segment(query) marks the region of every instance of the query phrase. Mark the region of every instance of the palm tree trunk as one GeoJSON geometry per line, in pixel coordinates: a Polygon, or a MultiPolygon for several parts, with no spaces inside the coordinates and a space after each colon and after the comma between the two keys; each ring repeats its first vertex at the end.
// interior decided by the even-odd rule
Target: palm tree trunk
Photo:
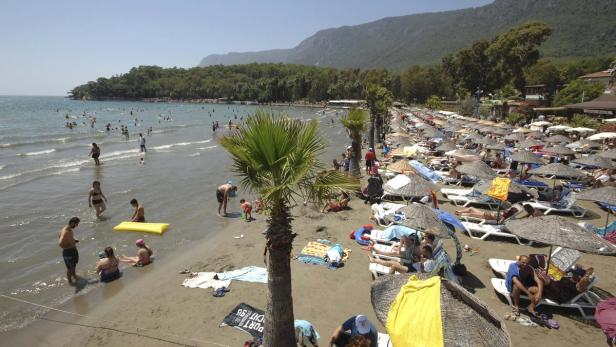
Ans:
{"type": "Polygon", "coordinates": [[[290,258],[293,240],[296,234],[292,234],[291,219],[288,209],[284,206],[274,209],[268,223],[267,235],[268,267],[268,284],[267,305],[265,315],[264,338],[264,346],[296,346],[294,323],[291,276],[290,258]]]}
{"type": "Polygon", "coordinates": [[[360,177],[361,175],[360,167],[361,155],[361,134],[357,133],[351,134],[352,148],[350,162],[350,166],[349,170],[352,177],[360,177]]]}
{"type": "MultiPolygon", "coordinates": [[[[377,115],[376,120],[376,129],[377,139],[377,143],[382,143],[383,125],[383,116],[381,115],[377,115]]],[[[376,149],[373,145],[372,148],[375,149],[375,153],[377,153],[376,149]]]]}
{"type": "MultiPolygon", "coordinates": [[[[370,116],[369,135],[369,147],[374,149],[375,147],[375,126],[377,115],[371,112],[370,111],[370,116]]],[[[379,136],[378,131],[377,132],[377,136],[379,136]]]]}

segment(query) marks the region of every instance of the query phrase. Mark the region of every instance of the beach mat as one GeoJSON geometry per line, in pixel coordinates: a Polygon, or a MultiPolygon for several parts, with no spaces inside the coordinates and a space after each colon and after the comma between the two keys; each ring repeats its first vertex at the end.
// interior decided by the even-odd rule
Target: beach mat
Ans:
{"type": "Polygon", "coordinates": [[[162,235],[166,231],[170,224],[164,223],[149,223],[133,222],[129,222],[125,221],[117,225],[112,229],[115,231],[123,231],[140,232],[157,234],[162,235]]]}
{"type": "Polygon", "coordinates": [[[263,339],[264,319],[264,311],[253,307],[244,303],[240,303],[224,318],[219,327],[230,326],[238,329],[249,334],[254,338],[263,339]]]}

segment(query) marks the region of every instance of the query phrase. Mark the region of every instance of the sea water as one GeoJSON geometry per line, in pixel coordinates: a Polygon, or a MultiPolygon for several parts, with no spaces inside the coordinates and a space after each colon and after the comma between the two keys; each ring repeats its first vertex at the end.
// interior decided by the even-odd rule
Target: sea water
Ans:
{"type": "MultiPolygon", "coordinates": [[[[49,306],[58,306],[75,294],[75,290],[66,284],[66,272],[57,241],[59,231],[73,215],[81,218],[81,223],[75,231],[80,255],[78,274],[95,279],[94,267],[100,251],[111,245],[118,254],[135,254],[134,240],[142,237],[153,247],[161,260],[195,240],[204,238],[230,221],[216,216],[215,187],[230,180],[238,183],[238,179],[231,174],[229,156],[219,144],[219,139],[226,134],[229,120],[236,123],[256,110],[257,106],[109,101],[79,101],[58,97],[30,97],[0,96],[0,294],[49,306]],[[143,204],[147,221],[171,223],[171,228],[163,236],[113,232],[112,226],[130,218],[132,211],[129,202],[133,197],[143,204]],[[88,207],[88,193],[93,180],[101,181],[101,189],[108,199],[107,208],[100,221],[95,218],[94,210],[88,207]],[[88,155],[93,141],[101,148],[101,165],[97,167],[88,155]],[[146,137],[147,153],[140,153],[137,139],[140,132],[146,137]],[[128,126],[129,138],[123,137],[118,128],[128,126]],[[219,121],[220,129],[212,132],[212,121],[219,121]],[[65,127],[66,122],[76,122],[77,126],[72,129],[65,127]],[[111,131],[105,130],[109,122],[111,131]]],[[[318,108],[273,107],[273,111],[287,114],[292,117],[319,120],[323,137],[330,143],[343,143],[348,138],[338,120],[344,111],[318,108]]],[[[21,327],[32,321],[43,309],[0,298],[0,332],[21,327]]],[[[345,148],[329,146],[321,158],[328,166],[345,148]]],[[[239,201],[230,200],[229,211],[239,211],[239,201]]],[[[83,291],[95,289],[99,284],[87,286],[83,291]]]]}

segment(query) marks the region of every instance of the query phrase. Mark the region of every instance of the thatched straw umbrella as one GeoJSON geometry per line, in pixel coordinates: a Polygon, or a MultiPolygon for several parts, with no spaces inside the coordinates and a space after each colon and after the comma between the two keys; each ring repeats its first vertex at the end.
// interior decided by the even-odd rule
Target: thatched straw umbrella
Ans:
{"type": "Polygon", "coordinates": [[[518,148],[527,148],[540,146],[544,146],[544,143],[536,140],[530,139],[519,142],[515,147],[518,148]]]}
{"type": "Polygon", "coordinates": [[[561,135],[554,135],[544,139],[545,142],[550,143],[567,143],[571,142],[571,139],[565,136],[561,135]]]}
{"type": "Polygon", "coordinates": [[[431,191],[437,191],[438,187],[432,183],[417,175],[410,175],[408,183],[401,187],[393,187],[390,183],[391,180],[385,183],[383,186],[384,191],[386,195],[396,196],[400,196],[405,201],[409,200],[415,197],[421,197],[429,195],[431,191]]]}
{"type": "Polygon", "coordinates": [[[505,145],[502,143],[493,143],[495,144],[490,144],[485,146],[486,149],[497,150],[503,150],[505,149],[505,145]]]}
{"type": "MultiPolygon", "coordinates": [[[[603,203],[611,205],[616,205],[616,187],[608,186],[599,188],[587,190],[577,194],[575,198],[582,200],[594,201],[603,203]]],[[[610,213],[606,213],[606,218],[605,227],[607,231],[607,229],[609,218],[610,213]]]]}
{"type": "Polygon", "coordinates": [[[512,141],[521,141],[525,140],[526,136],[522,133],[512,133],[504,137],[505,140],[512,141]]]}
{"type": "Polygon", "coordinates": [[[529,173],[537,175],[567,177],[575,178],[582,177],[586,176],[586,173],[582,171],[560,163],[553,163],[534,169],[530,170],[529,173]]]}
{"type": "Polygon", "coordinates": [[[533,153],[528,151],[523,150],[521,151],[514,152],[511,156],[511,160],[516,161],[522,163],[543,164],[545,164],[544,160],[540,157],[537,155],[533,153]]]}
{"type": "Polygon", "coordinates": [[[579,158],[572,160],[573,162],[585,165],[590,166],[607,169],[612,169],[614,168],[614,164],[612,160],[607,158],[596,155],[591,155],[591,156],[579,158]]]}
{"type": "Polygon", "coordinates": [[[450,230],[439,218],[437,213],[430,207],[422,204],[415,203],[401,208],[395,214],[402,214],[407,218],[397,221],[393,215],[387,215],[384,219],[388,222],[405,226],[410,228],[416,230],[430,234],[440,238],[450,238],[450,230]]]}
{"type": "Polygon", "coordinates": [[[445,152],[446,152],[457,149],[456,145],[454,143],[448,142],[444,142],[446,143],[443,143],[437,147],[436,146],[436,151],[445,152]]]}
{"type": "Polygon", "coordinates": [[[463,174],[474,177],[482,179],[492,179],[497,176],[493,169],[488,166],[485,162],[478,160],[470,163],[462,164],[455,168],[455,170],[463,174]]]}
{"type": "Polygon", "coordinates": [[[414,171],[413,167],[409,164],[408,160],[398,160],[392,164],[387,166],[386,170],[396,173],[401,173],[414,172],[414,171]]]}
{"type": "MultiPolygon", "coordinates": [[[[557,246],[574,249],[581,251],[586,252],[604,255],[612,255],[616,254],[616,246],[592,232],[588,232],[585,228],[560,216],[542,216],[532,218],[509,220],[505,223],[505,227],[513,234],[517,236],[525,239],[542,243],[552,246],[557,246]]],[[[549,254],[553,253],[550,250],[549,254]]]]}
{"type": "Polygon", "coordinates": [[[616,149],[612,149],[597,153],[597,155],[603,157],[608,158],[614,160],[616,160],[616,149]]]}
{"type": "Polygon", "coordinates": [[[572,155],[576,153],[572,150],[566,147],[561,145],[556,145],[558,146],[555,146],[544,148],[544,152],[546,152],[557,155],[558,156],[563,156],[572,155]]]}
{"type": "MultiPolygon", "coordinates": [[[[441,294],[440,298],[443,340],[444,346],[449,347],[471,346],[488,347],[511,347],[511,341],[507,328],[496,313],[491,310],[488,306],[462,287],[445,279],[441,279],[441,294]]],[[[410,275],[403,274],[401,275],[385,275],[375,280],[371,286],[371,300],[374,311],[379,321],[386,326],[390,307],[400,291],[401,287],[408,282],[410,275]]],[[[418,277],[424,279],[429,276],[419,273],[418,277]]],[[[417,341],[419,345],[423,341],[417,341]]]]}

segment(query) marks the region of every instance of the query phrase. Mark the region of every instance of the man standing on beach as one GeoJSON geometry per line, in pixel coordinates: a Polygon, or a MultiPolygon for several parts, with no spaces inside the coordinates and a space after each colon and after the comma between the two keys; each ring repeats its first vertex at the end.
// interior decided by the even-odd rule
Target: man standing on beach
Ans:
{"type": "Polygon", "coordinates": [[[219,204],[218,209],[218,214],[220,217],[220,211],[223,207],[223,216],[227,216],[227,205],[228,199],[231,193],[237,191],[237,186],[231,185],[229,182],[218,187],[216,193],[217,200],[219,204]]]}
{"type": "Polygon", "coordinates": [[[74,286],[77,280],[76,267],[79,260],[79,255],[76,246],[78,240],[74,238],[74,230],[78,225],[80,221],[79,217],[74,217],[69,220],[69,222],[59,233],[59,239],[58,243],[62,250],[62,254],[65,265],[67,269],[67,278],[69,285],[74,286]]]}
{"type": "Polygon", "coordinates": [[[376,156],[373,150],[373,148],[369,148],[368,152],[366,152],[365,156],[366,172],[369,173],[371,169],[372,165],[372,164],[376,158],[376,156]]]}
{"type": "Polygon", "coordinates": [[[139,133],[139,138],[140,152],[147,152],[146,147],[146,142],[145,137],[141,134],[143,133],[139,133]]]}

